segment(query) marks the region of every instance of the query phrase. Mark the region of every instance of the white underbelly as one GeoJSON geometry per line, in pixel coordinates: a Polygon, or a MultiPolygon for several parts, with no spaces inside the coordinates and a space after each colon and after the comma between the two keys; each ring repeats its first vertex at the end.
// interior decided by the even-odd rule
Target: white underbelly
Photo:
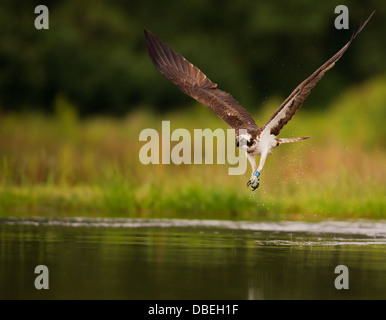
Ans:
{"type": "Polygon", "coordinates": [[[257,143],[252,146],[252,147],[248,149],[248,153],[249,153],[256,156],[256,155],[260,155],[264,153],[269,154],[271,154],[271,149],[277,146],[276,136],[271,134],[264,134],[266,135],[261,135],[260,138],[257,143]]]}

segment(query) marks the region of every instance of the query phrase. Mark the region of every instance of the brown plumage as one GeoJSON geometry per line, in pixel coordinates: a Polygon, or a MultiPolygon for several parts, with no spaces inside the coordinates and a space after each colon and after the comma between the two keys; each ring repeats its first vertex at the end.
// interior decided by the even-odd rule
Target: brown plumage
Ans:
{"type": "Polygon", "coordinates": [[[258,127],[253,119],[247,111],[229,94],[217,88],[217,84],[214,83],[208,78],[196,67],[188,61],[180,54],[175,52],[169,45],[165,44],[157,37],[147,30],[145,30],[146,43],[149,55],[154,65],[164,76],[178,87],[181,91],[195,99],[209,108],[229,125],[232,129],[248,129],[248,131],[257,131],[258,127]]]}

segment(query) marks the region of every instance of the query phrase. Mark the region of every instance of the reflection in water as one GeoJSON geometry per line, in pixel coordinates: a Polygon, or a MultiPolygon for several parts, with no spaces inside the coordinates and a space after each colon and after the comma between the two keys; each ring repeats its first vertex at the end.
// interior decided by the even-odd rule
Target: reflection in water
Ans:
{"type": "Polygon", "coordinates": [[[1,219],[0,224],[0,299],[28,298],[39,299],[51,298],[56,299],[234,299],[307,299],[386,298],[386,222],[325,222],[321,223],[277,222],[242,222],[183,220],[97,219],[27,219],[1,219]],[[49,268],[50,290],[36,290],[34,286],[34,268],[41,263],[49,268]],[[333,283],[337,276],[334,272],[336,265],[346,265],[349,270],[350,290],[337,290],[333,283]]]}

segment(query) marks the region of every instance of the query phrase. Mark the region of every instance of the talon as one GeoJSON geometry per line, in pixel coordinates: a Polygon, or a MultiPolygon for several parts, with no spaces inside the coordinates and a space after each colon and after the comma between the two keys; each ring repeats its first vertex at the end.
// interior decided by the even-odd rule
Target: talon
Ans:
{"type": "Polygon", "coordinates": [[[247,183],[247,187],[251,186],[252,187],[252,191],[254,191],[259,187],[260,177],[259,179],[260,173],[261,172],[257,171],[253,173],[250,180],[247,183]]]}
{"type": "Polygon", "coordinates": [[[259,187],[259,183],[258,181],[257,185],[252,187],[252,191],[254,191],[259,187]]]}

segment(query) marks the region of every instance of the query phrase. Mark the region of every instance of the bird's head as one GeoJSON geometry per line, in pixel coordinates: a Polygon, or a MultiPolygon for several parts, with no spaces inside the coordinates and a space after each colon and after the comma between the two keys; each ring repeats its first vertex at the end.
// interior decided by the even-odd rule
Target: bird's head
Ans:
{"type": "Polygon", "coordinates": [[[250,135],[240,135],[236,137],[236,146],[239,148],[244,149],[248,149],[252,144],[252,140],[250,135]]]}

